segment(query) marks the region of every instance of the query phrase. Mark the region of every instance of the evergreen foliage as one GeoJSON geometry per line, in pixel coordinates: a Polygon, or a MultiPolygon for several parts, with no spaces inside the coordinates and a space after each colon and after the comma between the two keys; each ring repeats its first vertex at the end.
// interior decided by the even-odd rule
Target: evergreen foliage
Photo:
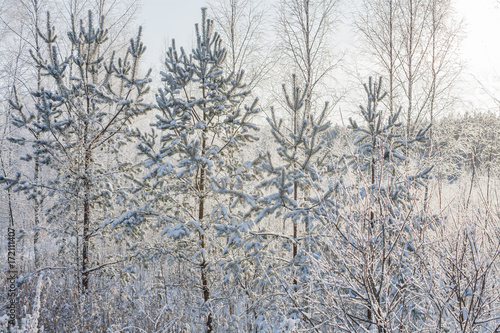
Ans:
{"type": "Polygon", "coordinates": [[[85,293],[90,289],[89,274],[119,259],[111,252],[104,262],[99,262],[91,241],[91,237],[103,237],[108,225],[105,220],[126,209],[129,200],[127,192],[127,179],[134,170],[130,162],[123,160],[123,149],[127,141],[126,129],[133,119],[145,113],[151,106],[143,101],[148,92],[149,74],[140,77],[138,66],[145,49],[141,41],[141,31],[132,39],[124,57],[120,58],[106,50],[107,34],[103,16],[97,20],[89,10],[87,21],[72,19],[72,30],[68,32],[68,39],[71,44],[71,53],[65,56],[61,55],[57,44],[58,40],[48,14],[45,32],[38,31],[47,48],[48,58],[33,52],[32,56],[44,76],[51,78],[51,85],[31,93],[37,100],[35,113],[26,110],[17,96],[10,103],[14,110],[13,123],[16,127],[35,133],[34,140],[29,141],[23,137],[11,138],[12,142],[21,145],[30,144],[30,151],[20,159],[28,162],[35,157],[48,171],[37,183],[18,173],[15,179],[4,179],[17,191],[24,191],[30,199],[40,193],[39,188],[48,189],[51,200],[46,213],[52,235],[57,241],[60,253],[69,252],[76,262],[71,259],[67,262],[77,273],[81,291],[85,293]]]}
{"type": "MultiPolygon", "coordinates": [[[[159,112],[149,134],[137,134],[141,137],[140,150],[146,158],[145,164],[149,171],[144,179],[146,192],[150,199],[148,206],[149,213],[155,213],[161,226],[165,244],[170,244],[168,252],[192,270],[194,286],[188,293],[196,299],[192,309],[201,308],[206,321],[204,325],[209,333],[215,329],[213,313],[218,305],[213,299],[222,297],[220,288],[215,288],[221,281],[218,264],[238,278],[241,273],[237,258],[231,258],[230,248],[241,243],[241,234],[247,232],[253,225],[248,211],[256,207],[256,198],[248,184],[254,178],[252,174],[252,162],[245,162],[245,146],[258,139],[254,134],[258,129],[251,121],[252,116],[258,112],[255,99],[250,105],[243,104],[249,92],[243,82],[243,73],[224,73],[223,68],[226,54],[218,34],[213,32],[211,20],[206,18],[206,11],[202,10],[202,25],[196,25],[197,43],[191,54],[187,55],[183,48],[177,49],[174,40],[165,60],[166,71],[161,73],[165,86],[158,91],[156,99],[159,112]]],[[[201,329],[200,323],[193,323],[193,330],[201,329]]]]}
{"type": "Polygon", "coordinates": [[[318,262],[320,273],[316,277],[320,292],[318,302],[325,305],[324,312],[331,316],[330,324],[345,331],[358,331],[375,329],[379,332],[390,332],[401,329],[416,330],[425,318],[425,299],[422,295],[422,279],[427,278],[421,269],[427,264],[425,254],[428,237],[426,232],[434,223],[419,202],[419,188],[426,188],[432,166],[413,174],[409,172],[411,152],[420,144],[425,143],[428,128],[421,130],[411,139],[404,138],[398,119],[400,112],[391,115],[381,107],[381,101],[387,95],[381,91],[382,78],[374,83],[371,78],[365,87],[367,98],[366,106],[360,106],[361,124],[350,118],[350,127],[354,134],[354,152],[344,157],[339,164],[342,177],[338,186],[338,200],[342,207],[336,212],[332,211],[329,220],[331,224],[330,238],[323,256],[318,262]],[[340,301],[328,299],[336,294],[340,301]],[[327,298],[323,292],[329,289],[327,298]]]}

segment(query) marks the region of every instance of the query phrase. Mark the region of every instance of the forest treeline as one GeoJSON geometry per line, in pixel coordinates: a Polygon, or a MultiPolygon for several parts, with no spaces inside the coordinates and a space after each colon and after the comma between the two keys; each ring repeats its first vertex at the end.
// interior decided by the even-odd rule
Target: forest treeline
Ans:
{"type": "Polygon", "coordinates": [[[149,70],[143,60],[147,47],[142,41],[143,29],[133,24],[141,3],[100,0],[79,1],[15,0],[2,6],[1,87],[2,100],[1,143],[2,226],[2,248],[0,328],[14,332],[498,332],[500,328],[500,237],[498,183],[500,155],[498,110],[474,109],[461,100],[460,79],[464,66],[458,57],[463,32],[451,0],[359,0],[352,22],[362,61],[353,65],[335,47],[333,37],[341,24],[343,2],[331,0],[286,0],[270,4],[246,0],[213,0],[202,11],[193,46],[180,46],[173,40],[164,53],[161,70],[149,70]],[[357,66],[372,75],[357,77],[357,66]]]}

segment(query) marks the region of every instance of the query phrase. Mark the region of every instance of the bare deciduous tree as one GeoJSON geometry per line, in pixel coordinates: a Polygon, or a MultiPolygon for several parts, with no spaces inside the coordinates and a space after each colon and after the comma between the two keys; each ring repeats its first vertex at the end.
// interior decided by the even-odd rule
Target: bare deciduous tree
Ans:
{"type": "Polygon", "coordinates": [[[240,0],[213,0],[209,1],[210,7],[210,15],[213,19],[217,29],[220,33],[223,44],[227,52],[227,58],[224,65],[226,70],[237,73],[244,68],[249,87],[254,88],[262,81],[274,62],[271,56],[272,47],[268,47],[270,36],[266,32],[268,13],[268,9],[266,3],[262,1],[240,0]]]}
{"type": "Polygon", "coordinates": [[[388,93],[389,110],[393,115],[395,105],[404,105],[406,117],[405,121],[407,136],[425,121],[433,121],[436,115],[453,102],[452,89],[461,68],[458,58],[458,48],[461,35],[461,22],[453,18],[452,0],[377,0],[375,1],[364,1],[362,10],[359,14],[356,25],[368,46],[368,52],[374,61],[380,67],[382,75],[387,77],[389,82],[388,93]]]}
{"type": "Polygon", "coordinates": [[[311,113],[313,100],[316,100],[317,87],[326,77],[336,64],[334,60],[335,53],[331,45],[332,34],[335,24],[335,11],[337,4],[337,0],[292,0],[280,2],[279,11],[279,29],[278,33],[281,39],[284,65],[287,72],[292,71],[297,74],[299,81],[305,83],[307,87],[305,109],[307,115],[311,113]]]}
{"type": "Polygon", "coordinates": [[[396,75],[399,64],[397,61],[401,47],[400,42],[396,39],[397,35],[396,30],[398,25],[399,7],[399,0],[377,0],[371,1],[365,0],[363,3],[363,8],[356,22],[357,27],[369,45],[369,52],[376,59],[377,65],[381,66],[384,76],[388,81],[388,101],[390,114],[394,115],[396,87],[396,75]]]}

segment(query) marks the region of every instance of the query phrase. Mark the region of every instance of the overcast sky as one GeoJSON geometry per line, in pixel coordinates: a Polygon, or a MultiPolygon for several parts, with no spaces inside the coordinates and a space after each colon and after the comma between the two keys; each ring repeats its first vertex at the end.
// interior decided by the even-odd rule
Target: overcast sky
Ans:
{"type": "MultiPolygon", "coordinates": [[[[459,0],[459,13],[464,17],[466,25],[466,38],[462,41],[463,56],[468,65],[468,73],[466,79],[474,80],[478,80],[493,94],[500,92],[500,2],[496,0],[459,0]]],[[[469,91],[468,94],[472,94],[476,97],[476,101],[480,101],[485,104],[487,100],[491,100],[482,90],[479,85],[474,85],[474,91],[469,91]]]]}
{"type": "Polygon", "coordinates": [[[139,22],[143,27],[144,31],[144,42],[148,49],[147,50],[146,62],[152,65],[158,63],[162,60],[166,45],[170,45],[171,39],[174,38],[179,46],[184,46],[193,42],[194,30],[194,24],[199,22],[201,18],[201,8],[207,5],[205,0],[143,0],[141,15],[139,22]]]}
{"type": "MultiPolygon", "coordinates": [[[[465,21],[466,38],[462,41],[462,58],[468,65],[468,70],[464,77],[472,81],[477,79],[494,94],[500,92],[500,6],[498,0],[457,0],[457,12],[465,21]]],[[[153,67],[157,70],[163,56],[166,45],[170,45],[170,39],[175,38],[178,45],[191,46],[194,40],[194,24],[200,21],[201,13],[200,8],[207,5],[205,0],[143,0],[143,5],[139,22],[144,28],[144,41],[147,47],[146,63],[153,67]]],[[[479,84],[471,90],[465,93],[475,96],[477,100],[485,100],[485,95],[479,84]]]]}

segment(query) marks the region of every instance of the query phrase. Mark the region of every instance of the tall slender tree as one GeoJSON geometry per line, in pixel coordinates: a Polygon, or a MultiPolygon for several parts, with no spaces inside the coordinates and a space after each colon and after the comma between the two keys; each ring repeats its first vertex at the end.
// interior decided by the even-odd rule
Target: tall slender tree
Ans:
{"type": "Polygon", "coordinates": [[[161,73],[165,86],[158,91],[156,98],[158,111],[157,120],[152,126],[159,134],[139,134],[142,140],[140,147],[142,153],[146,155],[146,165],[150,170],[145,178],[146,190],[149,195],[149,211],[154,213],[164,225],[163,233],[170,239],[167,243],[174,242],[174,257],[190,270],[197,271],[196,290],[200,290],[201,302],[195,302],[202,307],[201,317],[205,319],[192,329],[213,332],[218,330],[217,324],[221,319],[214,314],[216,298],[221,289],[214,286],[218,281],[216,269],[220,257],[228,248],[241,242],[239,234],[251,226],[250,216],[238,207],[242,204],[253,206],[256,199],[246,185],[251,175],[248,164],[243,163],[246,144],[257,139],[253,134],[257,129],[251,122],[252,115],[256,113],[256,100],[247,106],[243,104],[249,92],[243,83],[243,72],[226,74],[223,69],[226,53],[219,36],[213,29],[213,21],[207,18],[206,9],[202,9],[202,23],[196,26],[196,45],[191,54],[187,55],[182,47],[179,51],[173,41],[165,60],[166,71],[161,73]],[[226,244],[222,247],[215,235],[226,236],[226,244]]]}
{"type": "Polygon", "coordinates": [[[381,1],[363,1],[363,7],[356,23],[358,29],[364,38],[371,47],[369,49],[377,59],[378,65],[382,67],[384,75],[388,81],[388,101],[390,114],[393,115],[395,111],[395,104],[398,67],[400,66],[398,59],[401,46],[397,31],[398,21],[400,15],[400,0],[383,0],[381,1]]]}
{"type": "Polygon", "coordinates": [[[268,40],[272,37],[265,33],[268,23],[267,4],[261,1],[239,0],[212,0],[209,7],[211,16],[220,34],[227,53],[225,64],[225,70],[229,71],[238,72],[245,68],[248,87],[252,88],[260,86],[270,68],[275,61],[271,57],[272,48],[267,47],[263,40],[268,40]]]}
{"type": "MultiPolygon", "coordinates": [[[[42,29],[41,22],[41,17],[45,8],[47,8],[47,2],[42,0],[23,0],[16,3],[14,8],[14,4],[6,2],[6,11],[11,19],[6,16],[2,18],[3,23],[7,29],[7,35],[15,36],[15,42],[5,47],[16,56],[10,57],[4,70],[7,75],[5,82],[9,82],[9,88],[6,93],[7,99],[13,98],[11,86],[16,85],[21,86],[24,95],[34,90],[40,90],[42,83],[42,79],[41,70],[34,65],[34,61],[26,50],[31,49],[40,54],[44,53],[42,49],[42,45],[38,30],[42,29]]],[[[40,224],[43,218],[42,213],[42,198],[40,189],[30,197],[33,210],[29,214],[29,228],[33,230],[32,246],[34,267],[38,268],[40,264],[39,240],[40,224]]],[[[41,165],[36,156],[31,162],[32,178],[37,183],[42,174],[41,165]]],[[[27,134],[33,136],[36,140],[39,133],[33,132],[27,134]]],[[[32,109],[34,99],[27,106],[32,109]]]]}
{"type": "Polygon", "coordinates": [[[316,303],[322,308],[316,312],[321,315],[325,310],[327,315],[318,321],[345,331],[370,331],[385,332],[415,330],[426,319],[421,310],[426,300],[423,280],[420,270],[426,266],[426,257],[421,254],[427,243],[427,231],[432,222],[418,207],[415,194],[419,187],[425,187],[432,167],[428,167],[414,174],[408,174],[405,165],[407,158],[406,150],[425,142],[428,128],[420,130],[411,140],[404,139],[404,134],[395,130],[402,125],[398,120],[400,111],[392,115],[382,107],[381,101],[387,95],[381,91],[381,79],[374,82],[371,78],[365,86],[368,102],[360,107],[362,124],[350,119],[350,127],[354,133],[354,151],[339,163],[342,180],[336,186],[337,202],[342,206],[329,214],[330,227],[322,258],[317,261],[319,268],[316,272],[314,280],[318,287],[316,303]]]}
{"type": "Polygon", "coordinates": [[[78,259],[78,274],[81,292],[88,293],[90,286],[90,274],[108,264],[93,266],[97,263],[92,257],[91,239],[99,232],[107,210],[112,210],[115,193],[119,196],[122,192],[114,193],[110,191],[114,178],[120,178],[127,166],[119,161],[119,150],[123,143],[125,126],[134,118],[148,110],[150,106],[143,102],[143,96],[147,93],[149,78],[140,76],[138,67],[140,58],[145,49],[140,40],[141,32],[131,41],[125,56],[116,60],[114,52],[108,59],[101,55],[107,39],[107,31],[104,26],[104,16],[96,22],[90,10],[86,23],[82,20],[77,28],[76,18],[73,18],[72,30],[67,34],[72,47],[72,53],[65,57],[59,53],[55,31],[47,14],[47,30],[38,34],[47,48],[48,58],[34,51],[32,55],[41,71],[52,80],[53,89],[43,88],[32,93],[38,101],[35,113],[25,109],[17,97],[11,101],[12,108],[18,112],[13,118],[14,125],[37,134],[34,139],[16,138],[11,140],[20,144],[31,143],[32,149],[23,159],[28,161],[35,158],[50,170],[47,176],[37,182],[26,179],[19,173],[15,180],[17,189],[30,193],[41,188],[49,189],[51,195],[55,196],[52,207],[47,210],[47,220],[62,224],[64,233],[76,240],[73,249],[78,259]],[[105,147],[113,147],[110,151],[118,159],[112,168],[102,168],[99,162],[101,150],[105,147]]]}
{"type": "Polygon", "coordinates": [[[333,69],[336,64],[330,43],[335,22],[335,11],[337,4],[337,0],[292,0],[290,1],[281,1],[279,7],[279,20],[278,33],[281,38],[285,66],[298,75],[299,80],[306,84],[305,109],[307,113],[311,112],[313,100],[317,98],[318,87],[325,79],[328,73],[333,69]]]}
{"type": "Polygon", "coordinates": [[[332,191],[329,187],[325,174],[330,163],[325,143],[325,135],[330,125],[326,117],[329,106],[326,102],[320,114],[315,116],[305,108],[308,92],[307,85],[299,86],[297,77],[293,74],[290,88],[283,87],[289,117],[281,120],[273,108],[268,120],[276,147],[276,153],[268,152],[261,162],[262,171],[265,175],[258,187],[264,192],[259,202],[261,206],[254,222],[259,223],[267,217],[274,221],[268,228],[261,227],[259,231],[251,235],[256,238],[255,242],[264,237],[270,242],[276,239],[284,245],[284,249],[278,252],[279,261],[268,265],[274,265],[272,273],[266,272],[262,279],[268,279],[267,275],[272,274],[279,282],[279,288],[286,291],[285,298],[279,301],[289,304],[285,312],[271,319],[268,318],[270,328],[286,324],[286,316],[291,316],[290,320],[296,320],[306,327],[313,328],[315,324],[308,313],[307,306],[303,301],[303,295],[308,293],[309,271],[310,258],[318,251],[318,238],[323,229],[319,217],[326,215],[325,210],[336,206],[332,200],[332,191]],[[276,221],[283,221],[283,228],[281,229],[276,221]]]}
{"type": "Polygon", "coordinates": [[[374,1],[364,1],[362,9],[358,16],[357,27],[369,47],[367,49],[372,60],[371,66],[378,66],[381,74],[389,80],[387,103],[392,114],[396,112],[395,105],[402,104],[406,106],[404,110],[407,135],[426,121],[434,121],[434,117],[453,102],[453,88],[461,69],[458,57],[458,50],[461,33],[461,22],[454,17],[453,4],[451,0],[378,0],[374,1]]]}

